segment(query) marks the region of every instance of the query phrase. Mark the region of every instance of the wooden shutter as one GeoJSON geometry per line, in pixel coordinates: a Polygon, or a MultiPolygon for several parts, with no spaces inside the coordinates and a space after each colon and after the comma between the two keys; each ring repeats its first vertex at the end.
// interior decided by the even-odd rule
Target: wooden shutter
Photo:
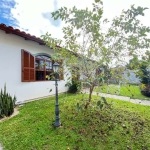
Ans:
{"type": "Polygon", "coordinates": [[[31,53],[30,55],[30,71],[29,78],[30,76],[30,81],[35,81],[35,58],[31,53]]]}
{"type": "Polygon", "coordinates": [[[63,61],[62,60],[58,62],[60,66],[60,71],[59,78],[60,80],[64,80],[64,74],[63,65],[63,61]]]}
{"type": "Polygon", "coordinates": [[[35,64],[34,66],[35,62],[35,59],[33,55],[28,52],[24,50],[21,50],[21,54],[22,66],[22,82],[26,82],[35,81],[35,64]]]}

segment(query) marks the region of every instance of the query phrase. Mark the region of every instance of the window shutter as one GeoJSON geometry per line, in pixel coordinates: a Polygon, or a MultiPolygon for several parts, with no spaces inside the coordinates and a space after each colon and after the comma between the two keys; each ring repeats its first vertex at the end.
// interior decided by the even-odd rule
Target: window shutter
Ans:
{"type": "Polygon", "coordinates": [[[30,71],[29,78],[30,76],[30,81],[35,81],[35,58],[31,53],[30,55],[30,71]]]}
{"type": "Polygon", "coordinates": [[[28,52],[24,50],[21,50],[21,52],[22,58],[21,56],[22,60],[22,82],[26,82],[35,81],[35,64],[34,66],[35,62],[35,59],[33,55],[28,52]]]}
{"type": "Polygon", "coordinates": [[[59,75],[59,79],[62,80],[64,80],[64,74],[63,65],[63,61],[62,60],[58,62],[60,65],[60,71],[61,71],[59,75]]]}

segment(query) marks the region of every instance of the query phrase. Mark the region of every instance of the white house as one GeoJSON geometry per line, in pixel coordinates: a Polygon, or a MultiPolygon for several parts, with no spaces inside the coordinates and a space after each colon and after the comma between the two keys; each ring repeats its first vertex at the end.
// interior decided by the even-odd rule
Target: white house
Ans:
{"type": "MultiPolygon", "coordinates": [[[[52,55],[53,51],[48,47],[44,45],[44,43],[41,39],[31,35],[9,26],[8,28],[5,24],[0,24],[0,90],[2,87],[2,90],[6,82],[7,92],[13,95],[15,94],[17,98],[17,102],[23,102],[28,101],[33,99],[37,99],[55,94],[55,81],[48,80],[46,79],[46,75],[50,74],[53,70],[52,62],[52,55]],[[52,92],[49,92],[50,89],[52,89],[52,92]],[[42,64],[46,64],[47,65],[42,65],[42,64]]],[[[67,79],[65,75],[60,75],[60,81],[58,81],[58,89],[59,93],[61,93],[67,91],[68,89],[65,85],[67,81],[67,79]]],[[[63,65],[63,69],[67,69],[64,67],[63,65]]]]}

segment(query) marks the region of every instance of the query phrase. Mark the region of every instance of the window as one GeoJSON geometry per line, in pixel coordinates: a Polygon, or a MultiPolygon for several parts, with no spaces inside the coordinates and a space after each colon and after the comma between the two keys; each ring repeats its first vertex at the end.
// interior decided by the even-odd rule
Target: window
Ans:
{"type": "MultiPolygon", "coordinates": [[[[54,62],[51,57],[50,57],[46,55],[40,55],[34,56],[28,52],[24,50],[21,51],[22,57],[22,82],[39,81],[53,80],[53,64],[54,62]],[[47,76],[48,74],[49,78],[47,78],[47,76]]],[[[59,79],[62,80],[63,80],[63,72],[62,61],[59,61],[61,73],[59,75],[59,79]]]]}
{"type": "Polygon", "coordinates": [[[39,55],[35,57],[35,63],[36,77],[36,81],[48,80],[52,80],[52,76],[51,75],[53,72],[52,62],[53,62],[49,56],[43,55],[39,55]],[[51,77],[49,79],[45,77],[48,75],[51,77]]]}

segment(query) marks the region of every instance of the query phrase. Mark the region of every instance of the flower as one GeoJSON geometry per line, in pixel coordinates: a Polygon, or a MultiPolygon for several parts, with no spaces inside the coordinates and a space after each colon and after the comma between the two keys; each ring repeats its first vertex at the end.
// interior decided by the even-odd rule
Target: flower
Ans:
{"type": "Polygon", "coordinates": [[[50,79],[49,75],[46,75],[46,79],[50,80],[48,79],[50,79]]]}

